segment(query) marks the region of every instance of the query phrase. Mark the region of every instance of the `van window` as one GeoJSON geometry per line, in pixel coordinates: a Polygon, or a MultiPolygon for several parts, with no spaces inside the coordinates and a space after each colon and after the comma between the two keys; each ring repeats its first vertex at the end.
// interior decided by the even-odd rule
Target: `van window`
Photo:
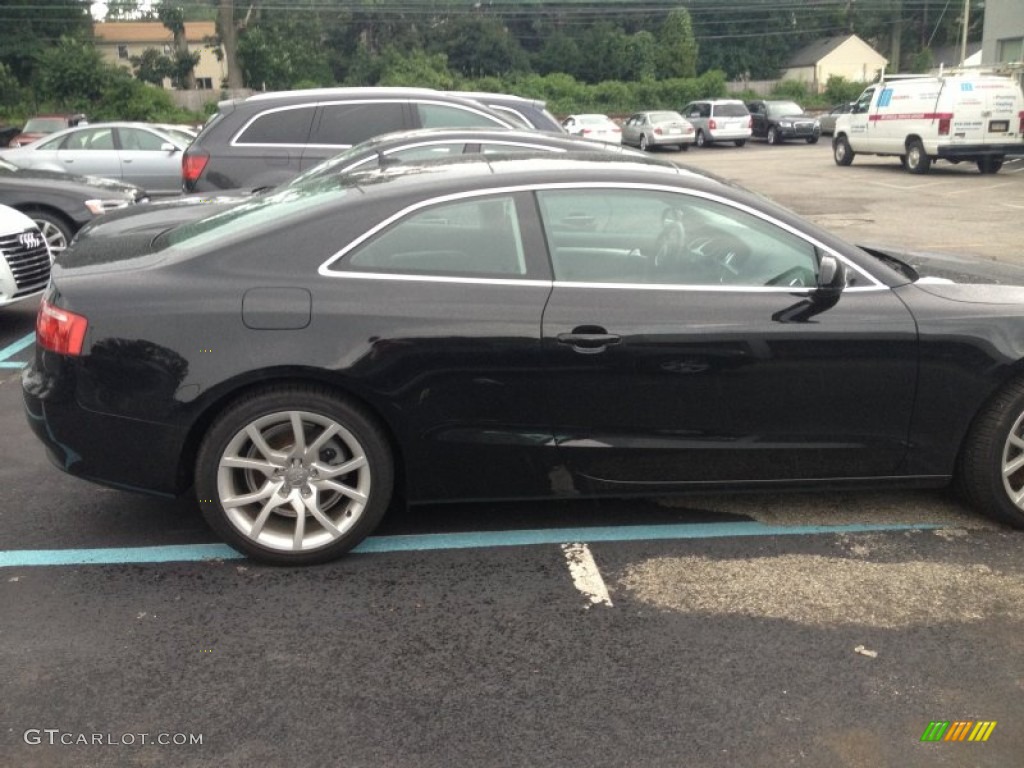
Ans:
{"type": "Polygon", "coordinates": [[[507,127],[495,119],[481,113],[462,108],[449,105],[420,103],[415,105],[418,112],[421,127],[427,128],[436,127],[475,127],[502,128],[507,127]]]}
{"type": "Polygon", "coordinates": [[[234,143],[248,145],[270,144],[299,145],[307,143],[310,129],[315,110],[313,105],[272,110],[259,115],[243,130],[234,143]]]}
{"type": "Polygon", "coordinates": [[[714,112],[716,117],[743,117],[749,114],[747,108],[742,104],[723,104],[715,105],[714,112]]]}
{"type": "Polygon", "coordinates": [[[376,136],[407,128],[404,113],[404,103],[396,101],[365,103],[352,102],[320,105],[320,116],[310,140],[310,144],[329,145],[354,145],[376,136]]]}

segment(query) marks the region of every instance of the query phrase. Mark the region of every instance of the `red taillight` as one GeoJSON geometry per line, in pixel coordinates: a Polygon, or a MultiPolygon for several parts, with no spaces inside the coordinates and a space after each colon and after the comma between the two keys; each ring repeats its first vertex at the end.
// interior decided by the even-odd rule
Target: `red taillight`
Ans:
{"type": "Polygon", "coordinates": [[[581,130],[581,134],[584,135],[588,134],[592,132],[592,129],[586,128],[582,128],[581,130]]]}
{"type": "Polygon", "coordinates": [[[44,299],[41,303],[37,314],[36,327],[36,343],[39,347],[59,354],[77,356],[81,354],[84,338],[89,324],[85,317],[54,306],[44,299]]]}
{"type": "Polygon", "coordinates": [[[1024,137],[1024,111],[1019,113],[1019,133],[1024,137]]]}
{"type": "Polygon", "coordinates": [[[663,135],[663,131],[661,127],[657,127],[654,129],[654,133],[658,135],[663,135]]]}
{"type": "Polygon", "coordinates": [[[940,117],[938,124],[938,135],[943,136],[947,136],[950,134],[951,122],[951,117],[940,117]]]}
{"type": "Polygon", "coordinates": [[[190,187],[196,183],[201,175],[210,158],[209,153],[201,150],[187,150],[182,157],[182,175],[183,181],[186,186],[190,187]]]}
{"type": "Polygon", "coordinates": [[[752,129],[752,117],[748,115],[747,127],[748,129],[752,129]]]}
{"type": "Polygon", "coordinates": [[[713,130],[717,129],[717,125],[715,120],[712,118],[713,119],[709,119],[708,126],[709,130],[713,130]]]}

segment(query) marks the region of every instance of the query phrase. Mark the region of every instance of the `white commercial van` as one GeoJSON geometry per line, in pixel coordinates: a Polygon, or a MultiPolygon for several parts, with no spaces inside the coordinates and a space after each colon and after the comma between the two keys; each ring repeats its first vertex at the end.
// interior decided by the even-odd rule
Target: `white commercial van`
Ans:
{"type": "Polygon", "coordinates": [[[1007,156],[1024,155],[1024,95],[1015,78],[1005,76],[958,71],[938,75],[890,76],[865,89],[851,113],[838,116],[833,139],[834,160],[840,166],[850,165],[857,153],[898,156],[907,171],[926,174],[934,160],[975,162],[981,173],[997,173],[1007,156]]]}

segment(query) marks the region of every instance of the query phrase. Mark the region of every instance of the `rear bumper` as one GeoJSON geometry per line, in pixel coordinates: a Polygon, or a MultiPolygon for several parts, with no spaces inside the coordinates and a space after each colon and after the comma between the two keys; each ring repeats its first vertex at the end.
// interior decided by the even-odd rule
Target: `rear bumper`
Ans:
{"type": "Polygon", "coordinates": [[[964,145],[954,145],[938,146],[936,156],[943,159],[971,159],[989,156],[1003,157],[1010,156],[1024,156],[1024,142],[1014,142],[1012,143],[964,145]]]}
{"type": "Polygon", "coordinates": [[[111,487],[165,496],[181,494],[185,484],[178,471],[186,436],[176,427],[99,413],[84,408],[76,402],[73,372],[67,370],[70,364],[49,353],[44,353],[49,362],[62,370],[56,375],[46,372],[37,360],[22,371],[22,385],[26,418],[31,429],[44,445],[49,459],[58,468],[72,475],[111,487]]]}

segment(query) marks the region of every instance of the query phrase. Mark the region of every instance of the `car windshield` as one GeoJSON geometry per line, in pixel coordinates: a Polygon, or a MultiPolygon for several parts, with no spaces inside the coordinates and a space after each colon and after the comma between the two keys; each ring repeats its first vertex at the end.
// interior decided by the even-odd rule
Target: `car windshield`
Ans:
{"type": "Polygon", "coordinates": [[[331,157],[314,166],[291,180],[288,185],[291,186],[305,182],[309,180],[332,175],[343,169],[357,158],[367,154],[368,143],[362,143],[331,157]]]}
{"type": "Polygon", "coordinates": [[[52,133],[67,127],[64,118],[53,118],[33,118],[27,121],[23,129],[24,133],[52,133]]]}
{"type": "Polygon", "coordinates": [[[768,105],[768,114],[772,116],[781,116],[803,114],[802,108],[794,102],[788,101],[784,102],[773,103],[768,105]]]}
{"type": "Polygon", "coordinates": [[[601,115],[583,115],[578,118],[579,122],[585,125],[594,125],[605,126],[612,122],[609,118],[601,115]]]}
{"type": "Polygon", "coordinates": [[[665,111],[663,112],[654,112],[649,115],[651,122],[663,122],[680,121],[683,119],[679,113],[670,111],[665,111]]]}
{"type": "Polygon", "coordinates": [[[735,104],[720,104],[715,106],[714,110],[716,116],[723,117],[741,117],[749,115],[747,108],[741,103],[735,104]]]}

